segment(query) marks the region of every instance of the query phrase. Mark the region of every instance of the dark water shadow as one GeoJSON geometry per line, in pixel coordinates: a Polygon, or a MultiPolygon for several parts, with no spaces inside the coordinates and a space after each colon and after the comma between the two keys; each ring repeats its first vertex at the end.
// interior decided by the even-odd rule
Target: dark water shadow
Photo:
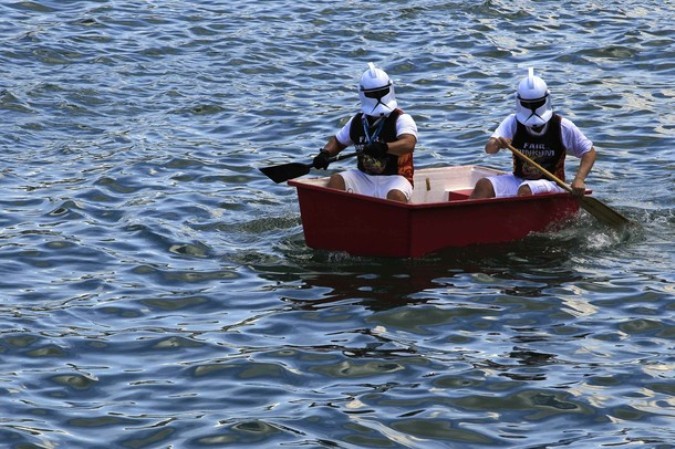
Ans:
{"type": "MultiPolygon", "coordinates": [[[[415,259],[406,259],[352,256],[346,253],[312,250],[306,246],[302,234],[292,234],[281,240],[271,253],[250,252],[240,256],[239,263],[244,263],[259,277],[274,284],[284,300],[295,307],[317,307],[344,301],[365,304],[369,308],[379,310],[425,301],[425,293],[443,288],[470,286],[478,275],[487,277],[489,282],[502,283],[506,292],[513,283],[540,283],[542,288],[551,285],[558,285],[582,280],[586,274],[580,273],[577,266],[579,258],[592,260],[597,252],[606,257],[613,252],[621,253],[624,247],[641,236],[612,231],[596,224],[591,218],[587,217],[557,232],[532,234],[523,240],[511,243],[453,248],[415,259]],[[291,285],[295,293],[289,296],[280,292],[291,285]]],[[[522,295],[536,295],[540,293],[535,286],[529,290],[521,286],[510,292],[522,295]]]]}

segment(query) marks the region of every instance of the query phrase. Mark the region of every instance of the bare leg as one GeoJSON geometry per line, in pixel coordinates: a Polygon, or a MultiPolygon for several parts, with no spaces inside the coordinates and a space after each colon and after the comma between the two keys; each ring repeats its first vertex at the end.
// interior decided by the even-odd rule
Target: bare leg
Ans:
{"type": "Polygon", "coordinates": [[[532,192],[529,186],[527,185],[521,185],[518,190],[517,192],[517,196],[521,197],[524,196],[532,196],[532,192]]]}
{"type": "Polygon", "coordinates": [[[328,182],[327,187],[335,189],[344,191],[346,188],[345,182],[343,177],[338,174],[333,174],[330,178],[328,182]]]}
{"type": "Polygon", "coordinates": [[[482,178],[477,182],[475,187],[473,191],[470,196],[470,199],[476,199],[491,198],[495,197],[494,189],[491,182],[487,178],[482,178]]]}
{"type": "Polygon", "coordinates": [[[408,201],[405,195],[400,190],[396,189],[391,189],[387,194],[387,199],[400,202],[407,203],[408,201]]]}

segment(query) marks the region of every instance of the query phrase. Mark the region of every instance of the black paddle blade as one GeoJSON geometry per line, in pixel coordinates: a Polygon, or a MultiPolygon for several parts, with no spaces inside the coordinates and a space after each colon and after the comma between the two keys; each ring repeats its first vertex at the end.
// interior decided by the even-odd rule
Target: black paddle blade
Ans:
{"type": "Polygon", "coordinates": [[[293,163],[288,164],[259,168],[259,170],[276,183],[282,182],[308,174],[313,164],[293,163]]]}

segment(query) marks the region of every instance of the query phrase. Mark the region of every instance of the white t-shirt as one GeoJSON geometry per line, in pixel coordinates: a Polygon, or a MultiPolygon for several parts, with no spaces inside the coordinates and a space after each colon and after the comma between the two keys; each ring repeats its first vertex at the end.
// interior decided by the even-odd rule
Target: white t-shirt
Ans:
{"type": "MultiPolygon", "coordinates": [[[[417,128],[414,120],[408,113],[401,113],[397,119],[396,124],[396,136],[398,137],[405,134],[412,135],[417,139],[417,128]]],[[[335,137],[339,143],[345,146],[349,146],[354,144],[350,137],[350,130],[354,115],[338,132],[335,137]]]]}
{"type": "MultiPolygon", "coordinates": [[[[574,123],[566,118],[562,117],[561,123],[562,137],[562,142],[568,153],[580,158],[593,147],[592,141],[588,139],[574,123]]],[[[516,114],[511,114],[502,121],[491,137],[497,138],[502,137],[512,139],[517,131],[517,123],[516,114]]]]}

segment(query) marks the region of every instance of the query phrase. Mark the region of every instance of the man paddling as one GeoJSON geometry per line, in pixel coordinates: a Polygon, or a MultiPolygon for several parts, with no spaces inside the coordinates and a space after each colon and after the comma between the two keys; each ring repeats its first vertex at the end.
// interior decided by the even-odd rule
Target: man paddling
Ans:
{"type": "MultiPolygon", "coordinates": [[[[561,180],[565,180],[564,162],[568,153],[581,159],[579,167],[571,184],[572,194],[582,197],[586,189],[585,180],[596,159],[596,152],[591,141],[581,132],[573,122],[553,112],[549,90],[546,83],[530,68],[528,76],[521,80],[517,88],[516,97],[516,113],[505,118],[487,141],[485,151],[489,154],[493,154],[512,145],[561,180]]],[[[553,181],[546,179],[542,172],[513,154],[513,173],[482,178],[477,182],[471,197],[475,199],[496,197],[525,196],[553,192],[564,192],[565,190],[553,181]]]]}
{"type": "Polygon", "coordinates": [[[331,188],[408,203],[412,196],[414,167],[413,162],[413,153],[417,140],[417,128],[414,119],[397,107],[393,83],[387,74],[369,62],[369,68],[362,75],[359,86],[359,95],[361,102],[361,111],[355,115],[330,139],[313,160],[313,166],[318,169],[326,169],[330,163],[329,159],[350,145],[354,145],[358,153],[357,168],[334,174],[330,178],[327,186],[331,188]]]}

